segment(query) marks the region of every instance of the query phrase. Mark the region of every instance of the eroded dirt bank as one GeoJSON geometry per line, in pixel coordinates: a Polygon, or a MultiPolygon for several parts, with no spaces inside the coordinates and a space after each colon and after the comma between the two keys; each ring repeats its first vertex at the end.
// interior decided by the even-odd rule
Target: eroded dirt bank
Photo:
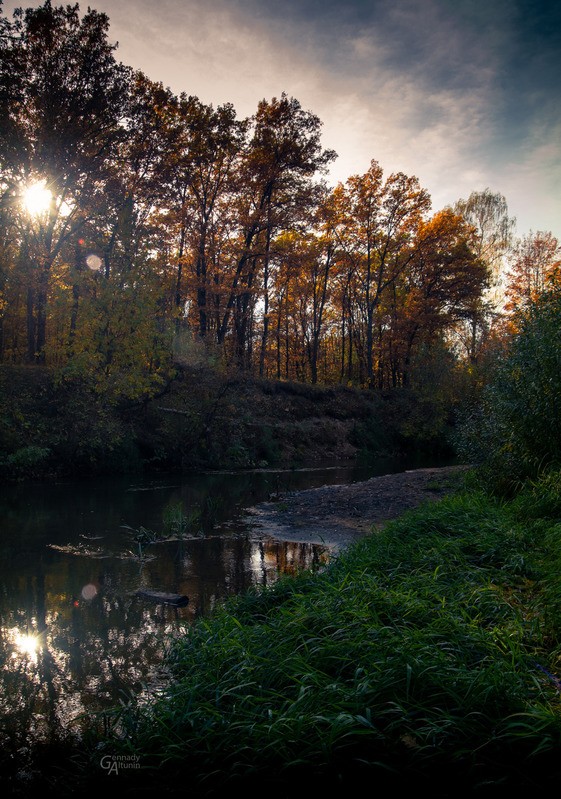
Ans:
{"type": "Polygon", "coordinates": [[[257,535],[283,540],[324,544],[336,550],[371,532],[375,528],[426,502],[441,498],[459,484],[466,467],[459,466],[419,469],[372,478],[366,481],[343,485],[324,486],[308,490],[281,494],[272,501],[260,504],[250,509],[246,521],[257,535]]]}

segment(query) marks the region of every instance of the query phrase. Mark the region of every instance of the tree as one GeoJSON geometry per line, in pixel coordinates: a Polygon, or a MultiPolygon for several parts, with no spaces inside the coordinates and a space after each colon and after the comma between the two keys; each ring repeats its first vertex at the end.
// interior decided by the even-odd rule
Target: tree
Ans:
{"type": "Polygon", "coordinates": [[[510,312],[518,312],[526,310],[546,289],[559,280],[561,268],[561,245],[551,232],[538,231],[536,234],[532,232],[518,240],[513,250],[513,256],[510,268],[507,273],[506,295],[507,301],[505,309],[510,312]]]}
{"type": "Polygon", "coordinates": [[[80,19],[78,6],[55,7],[47,0],[41,7],[15,11],[13,23],[4,21],[0,83],[3,89],[3,122],[0,149],[3,159],[2,183],[12,209],[20,221],[22,252],[32,265],[27,294],[28,358],[41,362],[45,360],[48,292],[52,268],[66,244],[79,235],[97,194],[101,192],[110,150],[123,134],[120,122],[128,90],[129,70],[114,60],[114,47],[107,39],[109,21],[107,15],[90,10],[80,19]],[[29,192],[36,192],[34,207],[23,208],[22,203],[29,198],[29,192]]]}
{"type": "Polygon", "coordinates": [[[495,487],[511,490],[522,480],[528,477],[534,478],[546,469],[561,466],[561,429],[559,412],[561,391],[561,297],[558,291],[549,289],[520,312],[517,330],[512,338],[509,348],[501,357],[490,382],[484,389],[479,405],[467,415],[462,425],[459,440],[461,454],[467,462],[484,466],[484,475],[490,479],[495,487]]]}
{"type": "Polygon", "coordinates": [[[261,346],[263,353],[267,345],[269,317],[268,300],[270,252],[274,233],[291,228],[307,213],[305,199],[310,199],[312,180],[317,173],[322,172],[335,156],[331,150],[322,150],[320,137],[321,121],[313,114],[303,110],[299,102],[283,93],[280,98],[260,102],[252,123],[252,134],[240,164],[240,191],[237,205],[239,224],[236,257],[231,279],[229,296],[226,302],[218,335],[218,343],[224,343],[232,315],[234,316],[234,346],[236,363],[245,369],[249,366],[251,319],[255,303],[258,268],[262,267],[263,280],[264,324],[261,346]]]}
{"type": "Polygon", "coordinates": [[[402,285],[403,307],[395,312],[399,332],[397,338],[402,354],[402,383],[407,385],[413,348],[421,338],[425,344],[433,342],[449,331],[459,320],[463,319],[482,295],[488,284],[488,271],[485,262],[476,255],[477,244],[473,230],[462,217],[454,214],[449,208],[437,213],[429,220],[420,222],[413,247],[414,254],[408,269],[403,275],[402,285]]]}
{"type": "Polygon", "coordinates": [[[337,229],[339,244],[352,267],[353,279],[359,286],[357,297],[364,325],[363,345],[365,357],[365,380],[370,387],[374,385],[374,328],[376,316],[384,295],[407,267],[413,255],[411,244],[415,229],[424,214],[430,207],[430,196],[420,186],[417,178],[407,176],[402,173],[392,174],[383,182],[383,172],[378,162],[372,161],[367,173],[350,177],[344,188],[337,189],[340,196],[339,204],[342,213],[337,229]]]}
{"type": "Polygon", "coordinates": [[[170,201],[163,218],[164,224],[171,226],[175,237],[175,250],[176,276],[174,292],[174,303],[177,315],[181,313],[187,300],[196,310],[196,327],[198,335],[204,340],[210,331],[216,332],[216,311],[220,304],[220,286],[223,280],[219,260],[221,244],[229,236],[230,204],[235,192],[236,175],[240,154],[245,143],[246,123],[237,121],[233,105],[226,104],[215,109],[202,103],[198,98],[181,95],[177,107],[178,119],[183,129],[175,146],[169,149],[169,185],[170,201]],[[190,288],[184,285],[185,276],[190,277],[190,288]]]}
{"type": "Polygon", "coordinates": [[[296,356],[300,364],[299,369],[300,375],[314,384],[318,382],[318,362],[329,301],[331,272],[333,265],[333,244],[325,227],[321,236],[314,232],[296,233],[284,233],[274,244],[274,258],[275,266],[272,283],[271,311],[276,319],[276,352],[277,378],[281,377],[281,332],[284,328],[285,376],[290,374],[290,356],[296,356]]]}
{"type": "Polygon", "coordinates": [[[458,326],[458,335],[466,350],[471,364],[476,364],[488,338],[493,320],[501,309],[503,302],[502,282],[506,256],[512,243],[512,238],[516,220],[509,216],[507,202],[502,194],[492,192],[488,188],[480,192],[472,192],[467,200],[459,199],[452,209],[474,227],[475,235],[475,254],[486,263],[489,274],[489,287],[484,296],[476,299],[463,325],[458,326]]]}

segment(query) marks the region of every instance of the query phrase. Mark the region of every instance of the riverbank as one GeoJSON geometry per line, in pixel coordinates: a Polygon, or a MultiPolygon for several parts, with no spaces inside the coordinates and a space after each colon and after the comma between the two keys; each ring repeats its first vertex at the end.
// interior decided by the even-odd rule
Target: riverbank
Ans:
{"type": "Polygon", "coordinates": [[[368,480],[344,485],[329,485],[303,491],[279,493],[269,502],[259,504],[249,509],[245,521],[255,534],[262,537],[305,543],[323,544],[337,551],[379,528],[387,522],[425,503],[439,499],[459,486],[467,468],[461,466],[416,469],[374,477],[368,480]]]}
{"type": "Polygon", "coordinates": [[[132,401],[100,394],[85,378],[78,380],[44,367],[0,365],[0,481],[131,474],[180,472],[195,469],[296,468],[334,462],[365,465],[382,457],[399,459],[451,457],[450,438],[454,403],[444,406],[407,388],[381,392],[343,386],[320,386],[285,381],[261,380],[245,375],[228,375],[212,369],[180,368],[157,395],[132,401]]]}
{"type": "Polygon", "coordinates": [[[478,489],[463,490],[409,512],[344,549],[327,568],[280,580],[267,590],[254,589],[226,603],[210,620],[201,620],[170,650],[171,683],[151,703],[124,707],[101,723],[88,754],[83,752],[73,787],[78,792],[82,783],[102,789],[108,777],[99,765],[101,757],[136,757],[140,770],[123,777],[123,787],[139,790],[153,786],[173,796],[188,790],[195,797],[217,796],[235,787],[247,796],[302,797],[337,784],[339,789],[359,791],[367,781],[379,790],[425,791],[436,797],[509,797],[533,790],[550,790],[561,786],[561,719],[559,708],[561,657],[560,593],[561,541],[557,522],[561,513],[561,474],[553,474],[524,488],[509,502],[478,489]]]}

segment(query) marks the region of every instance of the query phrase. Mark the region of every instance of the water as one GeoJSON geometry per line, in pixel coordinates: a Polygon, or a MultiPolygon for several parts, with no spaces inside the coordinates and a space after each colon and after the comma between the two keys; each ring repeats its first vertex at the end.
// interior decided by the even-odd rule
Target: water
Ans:
{"type": "Polygon", "coordinates": [[[88,714],[98,712],[159,679],[166,642],[171,636],[185,634],[195,618],[209,614],[225,597],[256,585],[269,585],[281,575],[326,562],[329,552],[321,546],[256,538],[243,523],[244,509],[280,491],[297,490],[332,483],[346,483],[395,470],[387,461],[367,470],[345,467],[291,471],[213,472],[146,478],[118,478],[3,486],[0,501],[0,715],[1,743],[13,748],[37,740],[50,740],[62,730],[79,731],[88,714]],[[188,540],[165,541],[141,547],[142,559],[130,532],[141,526],[162,534],[177,508],[190,523],[188,540]],[[140,588],[189,596],[188,605],[180,607],[158,604],[136,595],[140,588]]]}

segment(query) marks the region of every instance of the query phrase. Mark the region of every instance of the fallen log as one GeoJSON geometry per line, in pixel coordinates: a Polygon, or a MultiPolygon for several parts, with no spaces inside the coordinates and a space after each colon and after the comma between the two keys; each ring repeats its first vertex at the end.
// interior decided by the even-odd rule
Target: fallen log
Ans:
{"type": "Polygon", "coordinates": [[[136,592],[137,596],[162,604],[168,604],[176,606],[183,606],[188,604],[189,598],[185,595],[141,589],[136,592]]]}

